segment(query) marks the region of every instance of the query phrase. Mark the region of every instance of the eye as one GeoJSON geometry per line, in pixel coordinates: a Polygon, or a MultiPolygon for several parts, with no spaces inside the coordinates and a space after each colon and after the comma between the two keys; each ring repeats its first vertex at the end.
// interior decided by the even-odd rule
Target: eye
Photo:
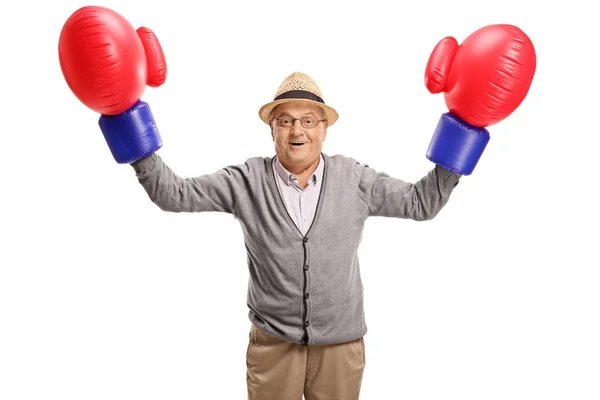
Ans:
{"type": "Polygon", "coordinates": [[[302,122],[304,126],[308,127],[312,127],[316,125],[316,118],[312,117],[303,117],[302,122]]]}
{"type": "Polygon", "coordinates": [[[280,117],[279,120],[280,125],[285,126],[289,126],[292,124],[292,120],[290,117],[284,116],[282,117],[280,117]]]}

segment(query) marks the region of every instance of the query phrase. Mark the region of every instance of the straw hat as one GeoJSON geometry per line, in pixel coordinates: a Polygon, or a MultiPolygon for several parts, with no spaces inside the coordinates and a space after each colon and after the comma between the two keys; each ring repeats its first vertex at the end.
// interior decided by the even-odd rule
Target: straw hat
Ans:
{"type": "Polygon", "coordinates": [[[305,74],[300,72],[294,72],[285,79],[281,84],[275,95],[274,100],[262,106],[259,111],[259,116],[262,121],[269,125],[269,118],[272,111],[277,105],[287,102],[294,101],[304,102],[314,104],[320,107],[324,110],[329,126],[333,125],[339,116],[336,110],[324,103],[320,89],[312,78],[305,74]]]}

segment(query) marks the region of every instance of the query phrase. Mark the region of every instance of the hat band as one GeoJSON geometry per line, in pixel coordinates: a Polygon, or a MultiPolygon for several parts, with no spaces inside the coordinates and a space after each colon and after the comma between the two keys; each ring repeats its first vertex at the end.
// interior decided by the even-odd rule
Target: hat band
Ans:
{"type": "Polygon", "coordinates": [[[320,97],[310,92],[302,90],[294,90],[285,92],[275,98],[274,101],[285,99],[306,99],[316,101],[324,104],[324,100],[320,97]]]}

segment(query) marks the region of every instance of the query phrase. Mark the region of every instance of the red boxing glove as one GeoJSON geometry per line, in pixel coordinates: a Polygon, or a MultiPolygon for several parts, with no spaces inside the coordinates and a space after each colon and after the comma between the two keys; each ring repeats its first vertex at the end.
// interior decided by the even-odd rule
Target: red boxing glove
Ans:
{"type": "Polygon", "coordinates": [[[519,27],[503,24],[485,26],[468,36],[460,46],[453,37],[446,37],[438,43],[428,61],[425,73],[425,85],[431,93],[443,92],[448,110],[468,123],[477,127],[486,127],[501,121],[512,113],[523,101],[530,87],[536,68],[536,56],[534,47],[528,36],[519,27]]]}
{"type": "Polygon", "coordinates": [[[425,85],[431,93],[443,92],[449,112],[442,114],[427,151],[427,158],[451,171],[465,175],[471,174],[479,160],[490,138],[489,133],[485,128],[502,120],[511,114],[521,104],[529,89],[536,69],[536,57],[534,47],[531,41],[523,31],[513,25],[488,25],[470,34],[460,46],[454,38],[449,36],[438,42],[428,61],[425,72],[425,85]]]}
{"type": "Polygon", "coordinates": [[[91,109],[103,115],[117,115],[123,113],[135,104],[143,94],[146,85],[157,87],[165,82],[167,70],[163,51],[156,37],[150,29],[142,27],[136,31],[126,19],[114,11],[103,7],[90,6],[81,8],[72,14],[64,25],[59,38],[59,59],[61,68],[68,85],[79,100],[91,109]]]}

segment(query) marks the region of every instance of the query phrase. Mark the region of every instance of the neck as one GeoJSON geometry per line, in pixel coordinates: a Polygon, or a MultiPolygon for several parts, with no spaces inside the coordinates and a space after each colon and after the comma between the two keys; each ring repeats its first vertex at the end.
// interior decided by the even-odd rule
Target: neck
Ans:
{"type": "Polygon", "coordinates": [[[312,175],[317,168],[319,164],[320,158],[320,153],[319,157],[315,160],[306,164],[289,164],[285,162],[278,156],[279,160],[286,170],[295,175],[298,179],[302,180],[302,178],[307,179],[311,175],[312,175]]]}

